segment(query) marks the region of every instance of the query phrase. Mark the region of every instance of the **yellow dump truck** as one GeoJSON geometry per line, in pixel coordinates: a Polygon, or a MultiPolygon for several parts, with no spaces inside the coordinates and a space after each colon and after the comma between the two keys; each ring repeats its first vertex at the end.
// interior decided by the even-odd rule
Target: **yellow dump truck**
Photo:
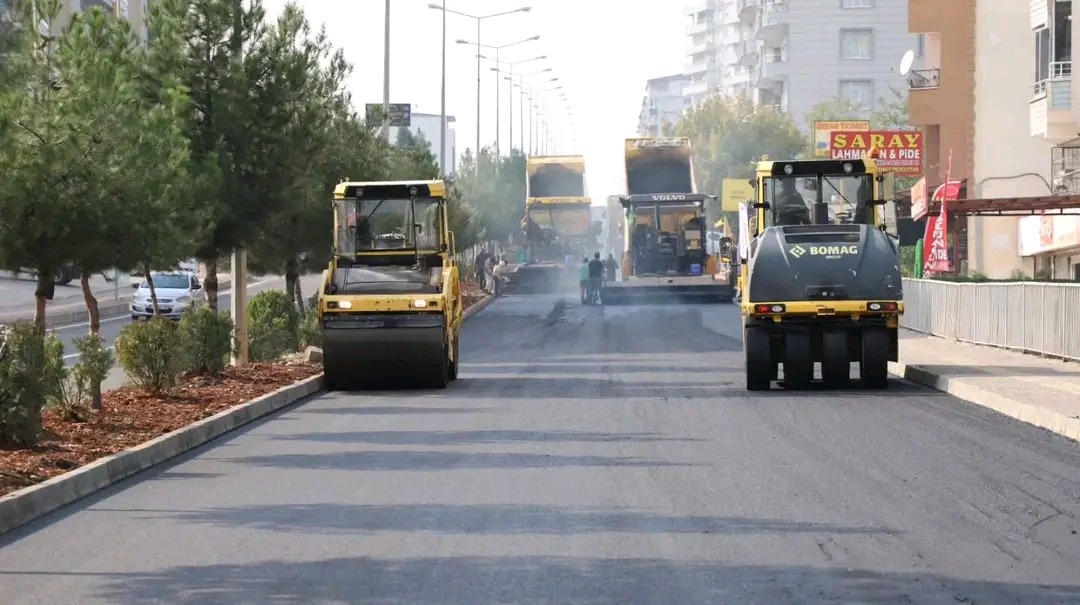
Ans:
{"type": "Polygon", "coordinates": [[[457,376],[459,364],[459,335],[463,314],[463,302],[457,265],[454,260],[454,237],[448,226],[446,187],[443,181],[398,181],[392,182],[343,182],[336,186],[333,197],[334,231],[333,257],[325,273],[319,307],[322,325],[325,381],[329,390],[378,379],[414,379],[442,389],[457,376]]]}
{"type": "Polygon", "coordinates": [[[724,262],[719,251],[710,253],[706,238],[711,221],[707,217],[707,202],[714,197],[698,193],[696,189],[690,141],[684,137],[666,138],[634,138],[625,140],[625,172],[627,195],[619,198],[626,215],[623,241],[622,280],[605,284],[600,295],[605,304],[660,298],[688,299],[711,302],[732,302],[737,280],[729,250],[724,262]]]}
{"type": "Polygon", "coordinates": [[[577,269],[583,257],[590,254],[591,222],[591,199],[587,194],[585,174],[585,161],[583,156],[530,156],[526,164],[526,209],[522,224],[526,252],[524,261],[511,268],[508,274],[508,291],[523,293],[553,293],[578,289],[577,269]]]}

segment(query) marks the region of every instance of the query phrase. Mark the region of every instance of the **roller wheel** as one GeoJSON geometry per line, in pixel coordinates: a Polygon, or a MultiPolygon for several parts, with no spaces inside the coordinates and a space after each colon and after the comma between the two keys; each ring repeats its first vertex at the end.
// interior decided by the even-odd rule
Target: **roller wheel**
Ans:
{"type": "Polygon", "coordinates": [[[802,331],[790,331],[784,334],[784,351],[785,355],[783,364],[784,374],[784,387],[791,389],[802,389],[808,387],[813,378],[814,368],[811,352],[809,333],[802,331]]]}
{"type": "Polygon", "coordinates": [[[847,386],[850,381],[850,361],[848,349],[848,340],[846,332],[824,332],[823,340],[822,379],[830,388],[838,388],[847,386]]]}
{"type": "Polygon", "coordinates": [[[336,371],[324,370],[324,384],[327,391],[339,391],[344,390],[345,385],[340,374],[336,371]]]}
{"type": "Polygon", "coordinates": [[[431,386],[437,389],[442,389],[448,386],[450,379],[450,370],[449,347],[444,344],[440,363],[436,367],[433,375],[431,379],[431,386]]]}
{"type": "Polygon", "coordinates": [[[746,389],[750,391],[762,391],[771,389],[771,381],[775,378],[776,370],[776,365],[771,358],[768,330],[758,327],[750,326],[745,329],[744,338],[744,348],[746,383],[746,389]]]}
{"type": "Polygon", "coordinates": [[[885,389],[888,385],[889,334],[885,328],[864,330],[862,337],[862,357],[860,367],[860,373],[864,386],[874,389],[885,389]]]}
{"type": "Polygon", "coordinates": [[[456,380],[458,376],[460,362],[459,345],[460,335],[455,341],[453,347],[453,359],[450,363],[449,374],[449,380],[456,380]]]}

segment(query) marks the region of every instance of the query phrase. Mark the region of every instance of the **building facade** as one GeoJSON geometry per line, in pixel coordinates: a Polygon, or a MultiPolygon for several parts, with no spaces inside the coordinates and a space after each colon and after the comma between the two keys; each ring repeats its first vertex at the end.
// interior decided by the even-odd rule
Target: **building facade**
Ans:
{"type": "Polygon", "coordinates": [[[638,121],[638,136],[661,136],[664,125],[676,123],[690,102],[684,95],[684,89],[689,80],[687,76],[679,74],[647,80],[646,86],[638,121]]]}
{"type": "MultiPolygon", "coordinates": [[[[442,152],[441,139],[441,114],[432,114],[411,112],[411,124],[408,130],[415,136],[422,136],[431,146],[431,151],[434,155],[437,163],[441,163],[442,152]]],[[[454,129],[455,117],[446,115],[446,130],[447,144],[445,149],[447,161],[445,166],[447,174],[454,174],[456,170],[456,160],[458,155],[456,149],[456,134],[454,129]]],[[[396,140],[400,127],[391,127],[391,141],[396,140]]]]}
{"type": "Polygon", "coordinates": [[[690,45],[687,73],[691,78],[691,102],[712,92],[749,97],[756,104],[791,113],[797,124],[805,128],[805,115],[820,101],[838,97],[849,101],[867,113],[875,109],[879,98],[890,99],[892,90],[902,92],[906,83],[898,68],[903,53],[918,46],[918,38],[907,32],[907,3],[894,0],[698,0],[686,4],[690,45]]]}

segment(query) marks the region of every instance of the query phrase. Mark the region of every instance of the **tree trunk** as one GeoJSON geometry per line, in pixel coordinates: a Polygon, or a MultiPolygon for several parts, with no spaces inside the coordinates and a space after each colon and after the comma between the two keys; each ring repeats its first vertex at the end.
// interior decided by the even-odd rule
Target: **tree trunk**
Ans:
{"type": "Polygon", "coordinates": [[[285,279],[286,291],[288,298],[298,306],[298,312],[302,318],[304,310],[299,292],[298,273],[296,260],[290,259],[285,263],[285,279]]]}
{"type": "Polygon", "coordinates": [[[148,263],[144,268],[145,278],[150,292],[153,316],[157,316],[160,314],[158,300],[156,294],[156,289],[148,263]]]}
{"type": "Polygon", "coordinates": [[[305,319],[307,310],[306,307],[306,302],[301,287],[301,283],[297,276],[296,283],[296,300],[299,310],[299,315],[301,319],[305,319]]]}
{"type": "Polygon", "coordinates": [[[203,286],[206,294],[208,307],[216,313],[219,309],[219,283],[217,277],[218,271],[217,258],[211,258],[209,259],[198,259],[206,267],[206,274],[203,280],[203,286]]]}
{"type": "Polygon", "coordinates": [[[46,317],[47,301],[53,299],[54,287],[52,272],[48,270],[42,270],[39,267],[37,276],[35,292],[35,307],[34,324],[37,330],[43,335],[46,333],[46,317]]]}
{"type": "MultiPolygon", "coordinates": [[[[98,302],[91,289],[89,281],[89,276],[87,272],[80,269],[80,283],[85,303],[87,307],[89,319],[89,333],[100,338],[100,315],[98,302]]],[[[102,406],[102,398],[101,383],[95,380],[91,380],[90,388],[91,402],[91,408],[95,410],[100,410],[102,406]]]]}
{"type": "Polygon", "coordinates": [[[98,301],[92,292],[89,281],[89,275],[84,271],[80,270],[80,283],[89,318],[89,333],[98,335],[100,331],[100,314],[98,301]]]}

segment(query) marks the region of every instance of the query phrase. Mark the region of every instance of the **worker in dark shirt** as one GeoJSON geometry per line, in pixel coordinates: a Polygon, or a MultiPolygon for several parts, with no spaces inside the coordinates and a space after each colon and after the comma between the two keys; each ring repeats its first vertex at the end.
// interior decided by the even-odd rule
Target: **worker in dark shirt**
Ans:
{"type": "Polygon", "coordinates": [[[600,257],[600,252],[594,253],[594,259],[590,261],[588,266],[589,276],[589,284],[590,288],[589,299],[593,304],[600,304],[600,292],[604,275],[604,264],[600,257]]]}

